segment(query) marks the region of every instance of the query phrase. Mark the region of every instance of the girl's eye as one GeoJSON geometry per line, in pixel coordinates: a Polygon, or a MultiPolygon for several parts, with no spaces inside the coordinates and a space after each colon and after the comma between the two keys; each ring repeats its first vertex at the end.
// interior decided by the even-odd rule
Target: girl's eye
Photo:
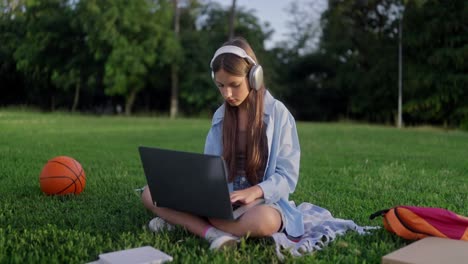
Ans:
{"type": "Polygon", "coordinates": [[[239,84],[233,84],[232,87],[237,88],[241,85],[239,84]]]}

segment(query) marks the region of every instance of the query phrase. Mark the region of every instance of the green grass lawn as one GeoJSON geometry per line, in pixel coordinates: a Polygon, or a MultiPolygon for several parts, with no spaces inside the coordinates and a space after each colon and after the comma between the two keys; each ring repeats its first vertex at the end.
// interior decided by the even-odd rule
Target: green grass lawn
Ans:
{"type": "MultiPolygon", "coordinates": [[[[185,119],[171,120],[162,118],[136,117],[132,118],[84,116],[55,113],[47,114],[6,110],[0,110],[0,263],[84,263],[96,260],[99,254],[129,248],[150,245],[172,255],[175,263],[277,263],[273,242],[267,239],[248,239],[243,241],[237,251],[214,253],[209,251],[207,242],[179,228],[172,232],[153,234],[142,227],[153,217],[143,207],[134,189],[142,186],[146,183],[137,150],[139,145],[154,146],[189,151],[202,152],[206,133],[210,125],[209,119],[185,119]],[[39,174],[46,161],[58,155],[71,156],[79,161],[86,172],[87,182],[84,192],[77,196],[53,197],[42,194],[39,185],[39,174]]],[[[298,129],[302,152],[300,180],[296,191],[290,198],[298,203],[309,202],[330,210],[335,217],[354,220],[359,225],[382,225],[381,219],[371,221],[367,218],[375,211],[401,204],[406,205],[442,207],[463,215],[468,215],[468,133],[427,128],[421,129],[397,129],[389,127],[344,123],[336,124],[298,122],[298,129]]],[[[350,232],[334,241],[323,250],[301,258],[288,257],[285,262],[314,263],[380,263],[380,257],[409,243],[381,229],[364,236],[350,232]]]]}

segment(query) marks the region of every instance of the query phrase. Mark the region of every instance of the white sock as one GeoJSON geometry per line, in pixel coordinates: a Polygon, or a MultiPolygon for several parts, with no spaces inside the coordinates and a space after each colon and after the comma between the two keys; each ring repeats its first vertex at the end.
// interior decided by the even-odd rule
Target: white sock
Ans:
{"type": "Polygon", "coordinates": [[[210,242],[211,242],[218,238],[222,236],[229,236],[233,237],[233,235],[225,232],[216,228],[212,226],[210,226],[206,228],[204,232],[204,238],[210,242]]]}

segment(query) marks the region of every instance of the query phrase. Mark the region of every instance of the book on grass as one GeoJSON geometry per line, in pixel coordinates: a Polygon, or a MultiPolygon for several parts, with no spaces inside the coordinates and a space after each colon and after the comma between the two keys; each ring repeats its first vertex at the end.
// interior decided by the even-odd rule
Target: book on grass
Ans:
{"type": "Polygon", "coordinates": [[[386,255],[382,257],[382,264],[439,264],[441,263],[446,264],[455,264],[468,263],[468,241],[467,241],[436,237],[426,237],[426,238],[419,240],[386,255]]]}
{"type": "Polygon", "coordinates": [[[143,247],[135,248],[113,252],[108,253],[100,254],[97,263],[102,264],[152,264],[168,262],[173,260],[173,258],[165,253],[161,251],[150,246],[145,246],[143,247]]]}

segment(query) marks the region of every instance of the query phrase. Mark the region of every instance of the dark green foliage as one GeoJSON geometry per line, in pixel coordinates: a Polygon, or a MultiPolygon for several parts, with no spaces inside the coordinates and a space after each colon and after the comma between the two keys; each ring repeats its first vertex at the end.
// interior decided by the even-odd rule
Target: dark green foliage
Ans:
{"type": "MultiPolygon", "coordinates": [[[[320,107],[323,102],[328,102],[339,107],[334,109],[323,107],[311,111],[311,115],[326,110],[322,120],[342,117],[370,121],[392,123],[396,113],[398,85],[398,19],[403,16],[403,89],[404,119],[407,124],[429,123],[450,126],[458,126],[467,119],[468,99],[467,51],[468,35],[466,24],[466,14],[468,7],[467,1],[453,1],[448,4],[444,1],[407,1],[403,7],[402,2],[397,0],[375,0],[373,1],[329,1],[329,9],[323,14],[323,34],[318,52],[305,61],[301,60],[293,60],[293,72],[297,75],[287,79],[296,81],[298,87],[308,87],[312,91],[310,100],[320,107]],[[295,68],[302,69],[303,73],[298,72],[295,68]]],[[[290,99],[299,102],[299,108],[308,103],[295,98],[293,92],[290,99]]],[[[308,113],[300,110],[299,115],[308,113]]]]}
{"type": "Polygon", "coordinates": [[[458,125],[468,119],[468,34],[467,22],[468,3],[462,0],[450,1],[451,2],[431,0],[419,7],[411,0],[405,13],[405,43],[407,63],[407,102],[404,107],[409,119],[431,123],[437,123],[451,126],[458,125]]]}
{"type": "Polygon", "coordinates": [[[41,104],[46,103],[53,111],[57,105],[62,104],[57,97],[57,94],[75,84],[77,78],[73,72],[72,60],[78,59],[78,55],[76,51],[80,50],[80,45],[82,42],[75,40],[80,36],[73,33],[75,33],[71,26],[71,10],[66,4],[67,1],[55,0],[47,0],[45,1],[29,1],[22,7],[27,11],[23,13],[17,11],[18,16],[14,20],[21,23],[24,30],[21,34],[16,33],[19,39],[18,45],[13,52],[16,63],[16,68],[26,76],[26,84],[31,86],[28,90],[33,103],[41,104]]]}
{"type": "MultiPolygon", "coordinates": [[[[171,90],[171,65],[178,68],[180,114],[190,116],[209,116],[222,100],[210,77],[209,62],[214,51],[227,40],[229,10],[212,1],[188,1],[180,5],[180,32],[178,37],[173,36],[173,3],[168,0],[102,1],[33,0],[29,1],[0,1],[0,78],[1,88],[0,105],[27,105],[49,110],[66,110],[99,113],[114,113],[119,105],[128,114],[133,111],[166,113],[169,109],[171,90]]],[[[264,69],[267,88],[287,105],[298,119],[325,121],[347,119],[389,124],[394,123],[398,104],[398,49],[399,21],[403,17],[403,120],[406,125],[432,124],[450,127],[464,127],[468,121],[468,55],[467,51],[468,35],[466,24],[468,1],[414,0],[386,0],[348,1],[328,0],[328,8],[321,18],[322,33],[317,48],[312,46],[318,25],[313,25],[314,3],[293,3],[289,9],[292,17],[300,20],[289,24],[289,39],[266,51],[264,43],[271,37],[273,29],[266,24],[262,25],[252,10],[237,7],[234,26],[235,34],[245,37],[252,45],[264,69]]]]}
{"type": "Polygon", "coordinates": [[[137,94],[148,84],[146,78],[150,74],[150,70],[157,61],[168,62],[174,60],[180,52],[170,32],[171,10],[165,1],[148,1],[144,0],[130,1],[111,0],[105,1],[79,1],[78,6],[83,16],[81,20],[87,39],[88,47],[96,59],[104,61],[103,80],[106,95],[117,95],[125,97],[125,110],[127,114],[131,113],[137,94]]]}
{"type": "Polygon", "coordinates": [[[329,1],[329,8],[322,17],[323,25],[323,33],[319,52],[321,60],[326,69],[318,72],[320,79],[316,80],[324,91],[323,94],[337,95],[332,103],[342,107],[334,112],[334,118],[341,118],[362,119],[375,122],[392,122],[396,104],[397,92],[397,36],[394,32],[396,23],[395,18],[396,13],[393,9],[397,7],[400,2],[388,0],[378,1],[329,1]]]}
{"type": "MultiPolygon", "coordinates": [[[[209,64],[216,49],[227,41],[228,31],[228,27],[227,23],[229,15],[229,10],[224,10],[219,6],[214,4],[189,8],[183,10],[181,24],[181,44],[183,52],[181,59],[181,68],[180,72],[181,86],[180,97],[183,110],[187,113],[213,112],[219,105],[222,99],[212,79],[209,64]],[[199,25],[199,30],[195,29],[196,19],[200,17],[207,17],[199,25]],[[193,13],[194,10],[199,13],[193,13]]],[[[273,72],[269,62],[273,60],[273,55],[265,51],[263,43],[268,37],[268,33],[263,33],[268,29],[264,29],[258,23],[258,19],[252,14],[245,10],[239,9],[236,13],[236,21],[235,26],[236,36],[241,36],[247,39],[256,53],[257,57],[264,67],[265,72],[273,72]]],[[[270,82],[270,76],[274,74],[267,74],[266,79],[267,86],[270,82]]]]}

